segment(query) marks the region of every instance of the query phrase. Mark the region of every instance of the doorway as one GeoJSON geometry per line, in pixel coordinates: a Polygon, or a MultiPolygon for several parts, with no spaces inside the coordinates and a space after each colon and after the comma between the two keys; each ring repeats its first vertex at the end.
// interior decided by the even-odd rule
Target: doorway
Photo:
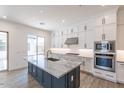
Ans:
{"type": "Polygon", "coordinates": [[[8,66],[7,62],[8,64],[7,60],[8,58],[7,59],[8,55],[8,51],[7,46],[8,48],[8,41],[7,43],[8,39],[8,34],[9,33],[5,32],[0,31],[0,71],[8,70],[7,69],[7,64],[8,66]]]}

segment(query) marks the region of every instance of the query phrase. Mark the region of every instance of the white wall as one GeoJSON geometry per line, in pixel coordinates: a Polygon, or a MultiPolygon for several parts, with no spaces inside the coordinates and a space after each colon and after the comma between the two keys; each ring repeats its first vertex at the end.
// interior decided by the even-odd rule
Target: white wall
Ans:
{"type": "Polygon", "coordinates": [[[51,43],[51,33],[49,32],[40,30],[35,28],[29,27],[24,25],[11,22],[3,20],[0,20],[0,31],[5,31],[9,33],[9,53],[8,64],[9,62],[8,70],[13,70],[25,67],[27,66],[27,62],[24,59],[25,56],[26,58],[27,54],[27,34],[34,34],[40,36],[45,37],[45,50],[46,52],[48,48],[49,50],[51,43]]]}

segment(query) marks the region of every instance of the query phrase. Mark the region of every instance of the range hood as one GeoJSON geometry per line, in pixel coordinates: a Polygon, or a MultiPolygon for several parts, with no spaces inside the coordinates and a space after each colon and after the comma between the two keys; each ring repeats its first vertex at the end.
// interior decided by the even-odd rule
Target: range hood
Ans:
{"type": "Polygon", "coordinates": [[[74,45],[78,44],[78,37],[74,37],[72,38],[67,38],[65,42],[66,45],[74,45]]]}

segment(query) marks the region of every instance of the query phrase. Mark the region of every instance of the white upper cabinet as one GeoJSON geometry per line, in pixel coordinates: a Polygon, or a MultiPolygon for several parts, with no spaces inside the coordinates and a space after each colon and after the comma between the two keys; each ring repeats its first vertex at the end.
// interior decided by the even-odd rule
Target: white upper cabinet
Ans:
{"type": "Polygon", "coordinates": [[[96,19],[96,28],[95,26],[96,35],[95,39],[96,41],[107,40],[116,40],[116,34],[117,28],[116,30],[117,24],[116,20],[117,22],[117,16],[115,15],[117,15],[115,11],[111,11],[104,13],[104,14],[96,19]]]}
{"type": "Polygon", "coordinates": [[[117,23],[117,16],[115,12],[113,13],[114,12],[110,12],[106,14],[105,13],[104,19],[105,17],[105,24],[113,24],[117,23]]]}
{"type": "MultiPolygon", "coordinates": [[[[67,27],[69,28],[63,30],[60,32],[61,31],[56,31],[54,36],[52,36],[52,47],[61,48],[67,48],[67,45],[64,44],[66,39],[68,38],[77,37],[79,38],[79,43],[78,45],[74,45],[78,48],[84,49],[83,48],[89,49],[93,49],[94,45],[94,41],[111,40],[116,40],[117,35],[116,31],[117,33],[117,12],[116,14],[115,10],[111,10],[111,11],[104,12],[100,15],[97,17],[95,17],[91,19],[89,19],[85,21],[81,24],[70,27],[67,27]]],[[[124,31],[123,32],[121,31],[123,30],[119,31],[119,36],[122,36],[117,38],[119,39],[117,40],[121,40],[123,35],[124,31]]],[[[122,46],[121,42],[117,41],[121,44],[118,45],[121,50],[124,45],[122,46]]],[[[122,16],[121,19],[118,18],[118,20],[120,20],[124,18],[122,16]]],[[[119,16],[121,16],[124,14],[120,13],[119,16]]],[[[124,29],[122,27],[118,29],[124,29]]]]}
{"type": "MultiPolygon", "coordinates": [[[[86,30],[87,30],[90,31],[88,30],[92,31],[95,27],[96,23],[95,25],[95,20],[90,20],[86,22],[85,23],[86,28],[87,26],[86,30]]],[[[85,30],[85,29],[84,28],[84,30],[85,30]]]]}
{"type": "Polygon", "coordinates": [[[104,23],[102,23],[103,19],[103,16],[99,16],[101,17],[96,18],[96,26],[100,26],[104,23]]]}
{"type": "Polygon", "coordinates": [[[117,23],[117,13],[114,11],[107,11],[109,12],[104,12],[102,15],[97,18],[96,19],[96,26],[99,26],[103,24],[113,24],[117,23]]]}
{"type": "Polygon", "coordinates": [[[116,24],[108,24],[110,25],[105,25],[104,28],[105,40],[116,40],[116,33],[117,29],[116,28],[116,24]]]}
{"type": "Polygon", "coordinates": [[[82,32],[86,30],[84,28],[85,24],[81,24],[79,25],[78,26],[78,32],[82,32]]]}
{"type": "Polygon", "coordinates": [[[94,33],[95,31],[95,41],[101,41],[102,39],[103,31],[103,27],[102,26],[97,26],[99,27],[95,27],[94,31],[95,29],[94,33]]]}
{"type": "Polygon", "coordinates": [[[86,45],[85,45],[87,49],[93,49],[94,47],[95,35],[95,31],[93,30],[89,31],[86,31],[86,45]]]}
{"type": "Polygon", "coordinates": [[[83,49],[84,47],[85,49],[85,45],[86,39],[85,41],[86,36],[85,38],[86,34],[85,32],[80,32],[79,35],[79,48],[83,49]]]}

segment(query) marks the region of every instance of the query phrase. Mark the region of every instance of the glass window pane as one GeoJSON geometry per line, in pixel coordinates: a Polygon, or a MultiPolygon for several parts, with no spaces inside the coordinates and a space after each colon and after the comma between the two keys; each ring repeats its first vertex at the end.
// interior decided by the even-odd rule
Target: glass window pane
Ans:
{"type": "Polygon", "coordinates": [[[5,32],[0,32],[0,71],[8,69],[7,68],[7,33],[5,32]]]}
{"type": "Polygon", "coordinates": [[[36,52],[37,48],[36,47],[37,45],[36,40],[37,42],[37,37],[33,35],[28,35],[28,55],[36,55],[37,53],[36,52]]]}
{"type": "Polygon", "coordinates": [[[38,53],[39,55],[43,55],[44,53],[44,38],[40,37],[38,37],[38,53]]]}

